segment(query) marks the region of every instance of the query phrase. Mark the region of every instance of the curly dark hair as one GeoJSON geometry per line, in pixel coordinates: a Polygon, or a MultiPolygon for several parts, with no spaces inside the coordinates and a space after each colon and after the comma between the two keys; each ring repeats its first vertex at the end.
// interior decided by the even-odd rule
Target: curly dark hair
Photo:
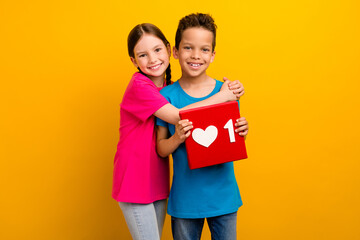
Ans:
{"type": "Polygon", "coordinates": [[[185,30],[189,28],[198,27],[208,30],[213,33],[212,51],[216,50],[215,49],[216,41],[216,31],[217,27],[215,23],[213,18],[208,14],[198,13],[193,13],[182,18],[179,22],[179,24],[176,33],[175,41],[175,45],[176,49],[179,49],[179,45],[182,38],[182,35],[185,30]]]}

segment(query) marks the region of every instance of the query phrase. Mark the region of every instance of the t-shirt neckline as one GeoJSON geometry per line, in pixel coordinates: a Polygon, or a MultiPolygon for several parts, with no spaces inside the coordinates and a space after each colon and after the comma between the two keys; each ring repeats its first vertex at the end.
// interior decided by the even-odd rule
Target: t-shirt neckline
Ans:
{"type": "Polygon", "coordinates": [[[179,81],[176,81],[174,84],[176,83],[180,89],[181,92],[184,96],[193,100],[200,101],[206,99],[211,96],[215,94],[217,92],[216,89],[217,84],[218,84],[216,79],[212,79],[215,81],[215,85],[213,90],[207,95],[203,97],[197,98],[198,97],[194,97],[185,92],[179,83],[179,81]]]}

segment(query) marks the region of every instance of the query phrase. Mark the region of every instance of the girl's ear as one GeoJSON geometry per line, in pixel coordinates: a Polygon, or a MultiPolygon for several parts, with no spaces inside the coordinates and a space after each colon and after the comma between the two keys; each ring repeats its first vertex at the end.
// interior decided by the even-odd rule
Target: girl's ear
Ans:
{"type": "Polygon", "coordinates": [[[173,56],[175,59],[179,59],[178,52],[178,51],[174,45],[173,50],[173,56]]]}
{"type": "Polygon", "coordinates": [[[170,44],[167,44],[167,50],[170,58],[171,54],[171,48],[170,44]]]}
{"type": "Polygon", "coordinates": [[[216,52],[214,51],[213,50],[210,62],[212,63],[214,61],[215,55],[216,52]]]}
{"type": "Polygon", "coordinates": [[[131,57],[130,58],[133,64],[137,69],[138,67],[138,66],[136,62],[135,58],[131,57]]]}

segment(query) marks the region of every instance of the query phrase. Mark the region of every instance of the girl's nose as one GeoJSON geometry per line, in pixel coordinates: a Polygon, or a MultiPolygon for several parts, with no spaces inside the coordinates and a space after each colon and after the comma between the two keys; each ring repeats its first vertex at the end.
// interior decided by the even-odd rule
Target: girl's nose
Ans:
{"type": "Polygon", "coordinates": [[[156,60],[156,56],[154,54],[150,54],[149,57],[149,61],[150,63],[154,63],[156,60]]]}

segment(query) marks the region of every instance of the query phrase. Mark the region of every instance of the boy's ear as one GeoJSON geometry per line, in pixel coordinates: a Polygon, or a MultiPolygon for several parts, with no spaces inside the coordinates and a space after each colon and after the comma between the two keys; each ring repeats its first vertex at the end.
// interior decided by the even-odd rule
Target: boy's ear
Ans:
{"type": "Polygon", "coordinates": [[[138,67],[138,66],[136,62],[135,58],[131,57],[130,58],[133,64],[137,69],[138,67]]]}
{"type": "Polygon", "coordinates": [[[212,63],[214,61],[215,55],[216,52],[214,51],[213,50],[210,62],[212,63]]]}
{"type": "Polygon", "coordinates": [[[179,59],[178,52],[178,51],[174,45],[173,50],[173,56],[175,59],[179,59]]]}

